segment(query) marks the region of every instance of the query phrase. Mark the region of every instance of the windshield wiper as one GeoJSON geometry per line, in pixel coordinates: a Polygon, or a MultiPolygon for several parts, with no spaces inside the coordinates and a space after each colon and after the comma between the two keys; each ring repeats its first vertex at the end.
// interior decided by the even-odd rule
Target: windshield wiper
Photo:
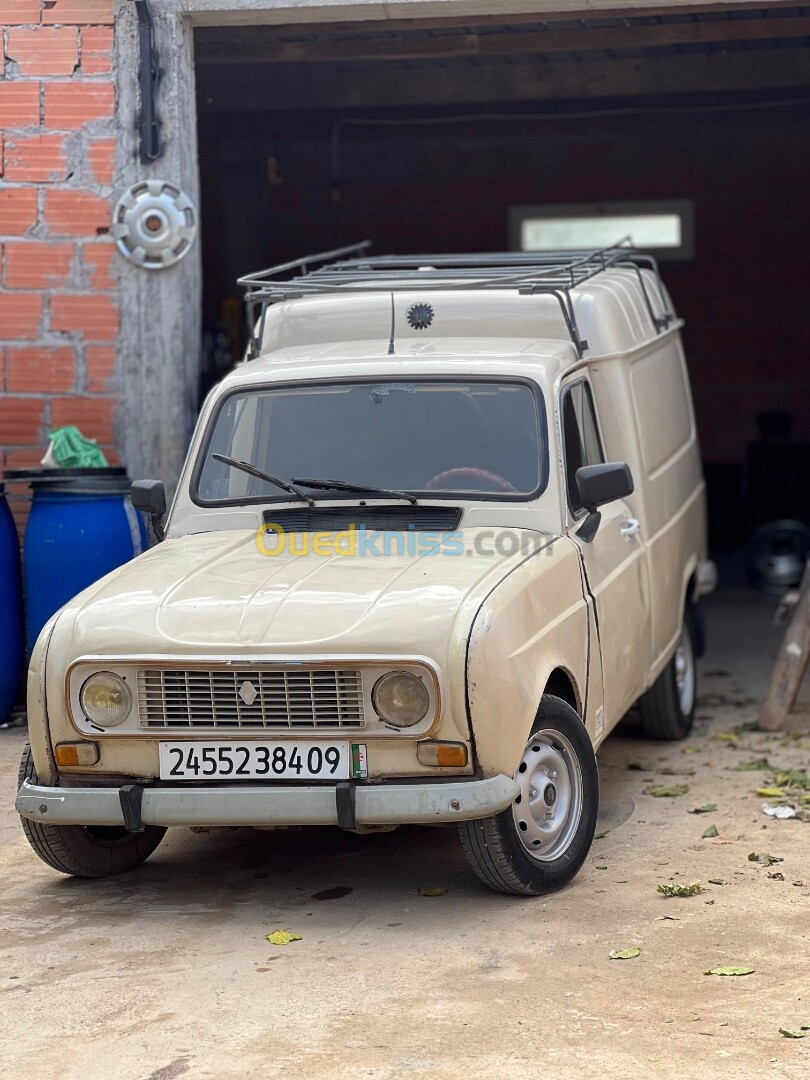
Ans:
{"type": "Polygon", "coordinates": [[[297,484],[324,490],[341,490],[369,494],[374,494],[406,500],[410,503],[415,505],[419,502],[415,496],[407,492],[348,482],[340,480],[326,480],[296,477],[292,479],[297,484]]]}
{"type": "Polygon", "coordinates": [[[261,470],[247,462],[231,458],[219,453],[211,453],[214,459],[271,484],[287,492],[295,495],[310,506],[316,506],[313,498],[298,488],[295,484],[284,480],[261,470]]]}

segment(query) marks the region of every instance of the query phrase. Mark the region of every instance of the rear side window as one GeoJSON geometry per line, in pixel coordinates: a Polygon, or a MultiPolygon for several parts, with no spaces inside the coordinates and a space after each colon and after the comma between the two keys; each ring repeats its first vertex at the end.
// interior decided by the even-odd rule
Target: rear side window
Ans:
{"type": "Polygon", "coordinates": [[[583,508],[575,477],[578,469],[583,466],[603,463],[605,459],[599,433],[591,390],[586,380],[580,380],[564,389],[562,400],[562,421],[566,483],[570,508],[576,516],[583,508]]]}

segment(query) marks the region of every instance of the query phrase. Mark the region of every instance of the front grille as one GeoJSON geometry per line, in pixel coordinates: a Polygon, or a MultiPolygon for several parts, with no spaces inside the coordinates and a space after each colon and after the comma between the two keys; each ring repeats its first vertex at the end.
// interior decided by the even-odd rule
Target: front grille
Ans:
{"type": "Polygon", "coordinates": [[[362,671],[354,669],[253,669],[213,668],[173,669],[156,667],[139,670],[137,674],[139,721],[141,729],[243,729],[276,730],[338,728],[355,729],[364,727],[362,671]]]}

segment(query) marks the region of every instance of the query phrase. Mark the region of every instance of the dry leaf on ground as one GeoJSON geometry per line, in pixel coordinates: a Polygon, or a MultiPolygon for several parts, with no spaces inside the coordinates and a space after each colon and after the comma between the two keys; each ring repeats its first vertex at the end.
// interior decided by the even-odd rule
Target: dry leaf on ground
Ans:
{"type": "Polygon", "coordinates": [[[690,884],[671,883],[659,884],[656,891],[667,897],[691,897],[703,891],[701,884],[698,881],[690,884]]]}
{"type": "Polygon", "coordinates": [[[684,784],[680,785],[670,785],[655,784],[646,786],[643,790],[643,794],[658,798],[662,797],[675,798],[685,794],[689,791],[689,786],[684,784]]]}
{"type": "Polygon", "coordinates": [[[717,966],[703,973],[706,975],[731,976],[742,976],[754,973],[755,969],[739,966],[717,966]]]}
{"type": "Polygon", "coordinates": [[[286,945],[294,941],[302,940],[302,935],[282,929],[278,929],[267,935],[266,938],[271,944],[278,945],[286,945]]]}
{"type": "Polygon", "coordinates": [[[785,860],[781,857],[777,857],[767,853],[761,853],[751,852],[748,856],[748,861],[757,862],[762,865],[767,867],[785,860]]]}

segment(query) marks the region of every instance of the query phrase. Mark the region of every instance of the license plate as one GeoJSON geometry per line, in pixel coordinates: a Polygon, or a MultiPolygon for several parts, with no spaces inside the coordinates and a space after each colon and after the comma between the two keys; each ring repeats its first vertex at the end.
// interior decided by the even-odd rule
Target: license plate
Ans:
{"type": "Polygon", "coordinates": [[[350,744],[345,742],[281,741],[246,741],[242,742],[214,742],[196,741],[160,742],[159,747],[161,780],[196,780],[211,779],[234,780],[262,779],[309,780],[341,780],[367,777],[366,744],[350,744]]]}

